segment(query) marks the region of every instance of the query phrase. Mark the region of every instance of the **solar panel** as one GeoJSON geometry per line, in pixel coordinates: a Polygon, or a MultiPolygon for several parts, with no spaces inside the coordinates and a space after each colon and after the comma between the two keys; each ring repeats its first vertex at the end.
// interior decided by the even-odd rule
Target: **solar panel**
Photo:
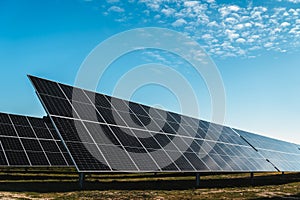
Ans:
{"type": "Polygon", "coordinates": [[[278,170],[283,171],[300,171],[300,148],[299,150],[300,145],[295,144],[279,140],[274,139],[267,137],[255,134],[240,130],[234,129],[237,133],[252,145],[262,156],[270,161],[278,170]]]}
{"type": "Polygon", "coordinates": [[[39,167],[47,166],[45,167],[54,166],[73,166],[72,160],[66,150],[52,124],[49,120],[31,117],[1,113],[0,114],[0,166],[17,166],[34,167],[41,166],[39,167]]]}
{"type": "Polygon", "coordinates": [[[139,104],[73,87],[51,81],[29,76],[43,105],[56,128],[63,139],[76,167],[79,172],[124,171],[130,172],[155,171],[176,171],[180,172],[197,171],[216,171],[225,172],[239,171],[243,172],[250,171],[275,171],[276,169],[230,128],[217,125],[189,117],[139,104]]]}

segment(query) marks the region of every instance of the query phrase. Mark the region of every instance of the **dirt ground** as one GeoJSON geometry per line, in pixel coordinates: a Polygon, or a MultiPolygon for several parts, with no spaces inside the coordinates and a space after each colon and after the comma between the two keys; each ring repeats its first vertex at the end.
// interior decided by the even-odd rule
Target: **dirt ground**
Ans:
{"type": "Polygon", "coordinates": [[[194,174],[140,174],[95,174],[87,176],[84,188],[80,189],[78,183],[78,174],[74,173],[55,172],[51,173],[39,172],[0,172],[0,199],[300,199],[300,174],[294,173],[285,174],[283,177],[280,173],[259,174],[255,174],[254,179],[250,179],[249,174],[202,175],[199,188],[195,188],[195,178],[194,174]]]}

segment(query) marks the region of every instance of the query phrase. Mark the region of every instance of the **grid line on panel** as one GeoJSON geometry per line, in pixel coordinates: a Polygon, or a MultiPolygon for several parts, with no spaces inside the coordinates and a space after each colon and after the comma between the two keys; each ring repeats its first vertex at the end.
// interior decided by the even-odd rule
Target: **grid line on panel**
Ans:
{"type": "MultiPolygon", "coordinates": [[[[173,160],[169,154],[167,154],[168,156],[173,162],[176,168],[177,166],[178,170],[179,168],[175,162],[175,160],[173,160]]],[[[195,170],[196,170],[192,164],[189,160],[185,158],[194,169],[195,170]]],[[[172,140],[169,141],[178,149],[176,150],[179,150],[176,145],[175,146],[172,140]]],[[[154,119],[153,122],[158,126],[159,126],[154,119]]],[[[156,140],[156,142],[160,145],[159,143],[155,138],[154,136],[154,140],[156,140]]],[[[164,148],[160,147],[166,152],[167,153],[164,148]]],[[[182,154],[183,157],[186,157],[184,156],[186,155],[182,154]]]]}
{"type": "MultiPolygon", "coordinates": [[[[93,106],[94,106],[96,112],[101,116],[102,116],[103,120],[105,121],[105,120],[101,114],[96,108],[96,106],[92,101],[89,96],[88,96],[84,90],[82,90],[83,92],[86,96],[92,105],[93,106]]],[[[110,129],[111,132],[114,136],[120,145],[125,149],[122,143],[119,139],[115,134],[114,131],[111,130],[110,126],[106,126],[110,129]]],[[[131,157],[129,153],[126,151],[125,151],[127,155],[131,160],[131,161],[138,170],[140,170],[137,165],[131,157]]]]}
{"type": "MultiPolygon", "coordinates": [[[[43,106],[47,112],[48,113],[50,114],[52,112],[49,112],[48,107],[47,107],[42,99],[42,96],[41,95],[46,93],[41,92],[40,94],[38,90],[38,88],[39,86],[35,84],[34,85],[35,81],[35,80],[30,77],[30,79],[34,86],[36,90],[36,94],[37,94],[43,106]]],[[[75,166],[79,172],[79,169],[74,159],[72,154],[70,152],[68,148],[65,149],[67,150],[69,157],[70,155],[70,158],[75,165],[75,166]]],[[[50,119],[54,128],[55,129],[58,134],[59,132],[59,131],[55,123],[54,123],[52,118],[50,116],[50,119]]],[[[58,91],[61,92],[60,98],[63,99],[64,99],[64,94],[62,93],[60,87],[58,91]]],[[[67,148],[67,145],[64,140],[61,140],[62,144],[63,142],[67,148]]],[[[54,136],[50,130],[50,128],[49,130],[51,134],[52,138],[54,138],[54,136]]],[[[55,84],[58,88],[58,83],[56,83],[55,84]]],[[[49,95],[49,96],[51,95],[47,94],[45,95],[49,95]]],[[[48,125],[46,126],[49,128],[48,125]]],[[[58,135],[60,135],[59,133],[58,135]]],[[[64,157],[65,159],[65,156],[64,157]]]]}
{"type": "MultiPolygon", "coordinates": [[[[51,161],[48,158],[47,153],[44,148],[41,142],[42,141],[54,142],[56,144],[60,143],[60,140],[56,140],[51,136],[56,133],[50,134],[45,121],[41,118],[37,118],[33,117],[17,115],[0,113],[1,116],[6,116],[10,123],[6,120],[6,126],[11,128],[8,130],[13,130],[13,134],[6,134],[2,131],[0,135],[1,142],[3,150],[3,157],[6,157],[8,167],[9,166],[33,166],[31,167],[45,166],[49,167],[53,166],[51,161]],[[47,137],[43,137],[45,130],[51,138],[47,137]],[[37,135],[36,131],[38,131],[40,135],[37,135]],[[18,130],[14,129],[18,126],[18,130]],[[22,156],[24,157],[17,157],[22,156]]],[[[66,162],[60,162],[55,166],[68,166],[66,162]]],[[[63,153],[59,151],[62,148],[58,148],[57,153],[63,156],[63,153]]],[[[60,157],[58,154],[58,158],[60,157]]]]}
{"type": "Polygon", "coordinates": [[[89,169],[96,169],[106,171],[113,171],[107,166],[109,165],[104,164],[105,162],[104,157],[99,154],[101,157],[100,156],[100,160],[93,157],[92,155],[93,151],[97,151],[99,153],[98,149],[97,150],[96,144],[84,144],[79,142],[66,142],[67,147],[68,146],[70,153],[77,152],[73,155],[74,157],[74,161],[77,162],[76,165],[77,166],[79,171],[86,171],[89,169]],[[82,167],[83,166],[86,168],[82,169],[82,167]],[[85,147],[87,146],[86,145],[90,147],[86,148],[85,147]]]}
{"type": "MultiPolygon", "coordinates": [[[[233,131],[249,143],[251,144],[251,147],[255,149],[259,155],[260,155],[277,170],[280,171],[288,171],[291,169],[289,165],[288,167],[288,164],[280,164],[283,163],[281,158],[278,159],[281,160],[281,163],[279,163],[276,161],[276,157],[277,158],[280,157],[282,152],[270,149],[261,148],[261,146],[257,145],[258,144],[252,141],[254,140],[250,137],[256,137],[256,135],[254,134],[239,130],[233,129],[232,128],[233,131]],[[269,153],[266,155],[265,151],[269,153]]],[[[264,139],[269,140],[273,140],[273,139],[265,137],[259,136],[262,143],[264,139]]],[[[288,163],[291,161],[287,160],[286,159],[286,163],[288,163]]],[[[291,155],[290,153],[286,152],[284,153],[291,155]]]]}
{"type": "MultiPolygon", "coordinates": [[[[148,154],[159,170],[161,170],[157,162],[156,161],[145,147],[138,139],[135,133],[130,129],[129,129],[131,132],[142,146],[143,148],[144,149],[145,149],[148,154]]],[[[128,127],[129,127],[125,120],[122,118],[118,112],[116,112],[119,116],[124,122],[127,126],[128,127]]],[[[110,105],[114,108],[112,109],[116,109],[114,107],[114,105],[110,105]]]]}
{"type": "MultiPolygon", "coordinates": [[[[240,137],[231,130],[231,128],[185,116],[149,107],[132,102],[128,102],[124,100],[112,97],[57,83],[51,83],[48,87],[46,79],[38,82],[43,82],[43,86],[37,87],[37,91],[47,95],[54,95],[54,104],[50,98],[47,105],[43,104],[49,114],[57,130],[57,123],[64,123],[62,119],[73,121],[78,120],[83,128],[83,133],[92,140],[90,145],[95,145],[94,150],[103,157],[104,163],[108,165],[108,169],[113,170],[110,164],[112,162],[114,166],[120,164],[117,159],[107,160],[107,153],[102,153],[108,149],[99,149],[99,144],[102,148],[106,148],[109,142],[101,142],[92,134],[97,134],[97,131],[90,130],[90,123],[99,125],[100,134],[108,134],[112,137],[108,139],[114,138],[112,145],[119,145],[126,150],[127,160],[132,162],[137,169],[143,169],[140,171],[147,171],[152,167],[164,171],[170,170],[193,171],[201,170],[216,171],[264,171],[268,170],[275,171],[269,163],[261,161],[265,160],[263,156],[259,154],[240,137]],[[152,157],[154,151],[162,148],[162,152],[166,153],[165,157],[170,159],[173,163],[162,169],[163,163],[160,163],[163,157],[152,157]],[[124,141],[125,138],[119,130],[126,129],[132,138],[131,142],[124,141]],[[140,160],[134,153],[140,153],[144,153],[149,158],[140,160]],[[164,141],[173,145],[175,152],[170,151],[166,148],[164,141]],[[70,107],[61,112],[57,110],[59,107],[66,104],[70,107]],[[78,96],[74,99],[74,106],[70,101],[71,95],[73,99],[73,89],[78,96]],[[150,168],[144,164],[147,159],[154,163],[150,168]],[[180,158],[175,158],[173,153],[180,153],[180,158]],[[58,108],[52,108],[48,111],[47,106],[57,106],[58,108]],[[133,122],[126,121],[127,114],[133,122]],[[96,118],[89,117],[94,111],[96,118]],[[120,120],[120,124],[114,119],[113,115],[120,120]],[[205,143],[211,148],[206,150],[205,143]],[[177,140],[181,145],[175,144],[177,140]],[[49,89],[50,86],[50,91],[40,91],[49,89]],[[215,133],[220,129],[220,134],[215,133]],[[160,135],[166,136],[165,140],[160,135]],[[161,128],[160,124],[166,124],[161,128]],[[113,100],[117,105],[112,104],[113,100]],[[65,103],[58,102],[63,100],[65,103]],[[105,129],[110,130],[106,133],[105,129]],[[102,126],[106,128],[101,130],[102,126]],[[149,140],[143,139],[149,137],[149,140]]],[[[85,165],[82,160],[78,169],[84,169],[84,171],[108,171],[96,163],[90,166],[85,165]]],[[[83,145],[82,140],[76,136],[79,132],[76,129],[73,133],[75,138],[83,145]]],[[[94,158],[90,157],[90,162],[95,162],[94,158]]],[[[287,156],[284,154],[280,154],[280,158],[287,156]]],[[[86,147],[78,145],[78,149],[86,147]]],[[[41,102],[46,100],[40,97],[41,102]]],[[[285,165],[288,166],[293,165],[293,163],[285,165]]],[[[72,146],[67,145],[67,149],[72,146]]],[[[43,97],[47,100],[48,96],[43,97]]],[[[76,156],[76,153],[70,157],[76,156]]]]}
{"type": "MultiPolygon", "coordinates": [[[[242,146],[238,144],[233,144],[231,145],[238,146],[242,146]]],[[[98,123],[96,122],[91,122],[94,123],[98,123]]],[[[115,126],[117,125],[113,125],[111,126],[115,126]]],[[[226,143],[225,142],[225,144],[226,144],[226,143]]]]}
{"type": "Polygon", "coordinates": [[[2,144],[1,139],[0,141],[0,145],[3,152],[5,158],[8,166],[10,166],[7,156],[2,144]]]}
{"type": "MultiPolygon", "coordinates": [[[[93,123],[106,125],[106,124],[110,126],[126,128],[126,126],[119,125],[106,123],[102,122],[98,122],[87,120],[82,120],[80,121],[93,123]]],[[[235,143],[231,143],[220,141],[217,142],[227,144],[238,146],[240,146],[244,147],[245,146],[243,143],[243,145],[235,143]]],[[[61,118],[70,119],[74,119],[72,118],[64,116],[54,115],[53,115],[52,116],[61,118]]],[[[180,135],[180,137],[193,139],[197,139],[197,138],[189,136],[180,135]]],[[[150,132],[154,134],[158,133],[162,134],[162,133],[162,132],[160,132],[148,130],[150,132]]],[[[164,131],[163,134],[164,134],[171,136],[175,136],[174,135],[170,133],[165,133],[164,131]]],[[[131,129],[139,130],[143,130],[145,129],[134,128],[136,127],[131,127],[131,129]]],[[[207,141],[216,142],[213,140],[207,139],[203,139],[207,141]]]]}
{"type": "MultiPolygon", "coordinates": [[[[160,144],[155,137],[152,137],[159,146],[161,150],[162,149],[167,156],[171,161],[173,161],[174,164],[176,168],[180,171],[179,167],[178,167],[174,161],[170,156],[160,144]]],[[[155,124],[158,126],[158,124],[156,124],[157,123],[153,120],[155,124]]],[[[142,123],[139,118],[137,118],[140,122],[141,123],[142,123]]],[[[145,109],[142,107],[141,105],[141,109],[145,109]]],[[[145,110],[142,111],[147,112],[145,110]]],[[[127,105],[126,103],[125,105],[127,105]]],[[[170,142],[172,142],[171,140],[170,142]]]]}
{"type": "MultiPolygon", "coordinates": [[[[218,143],[220,143],[233,146],[239,146],[249,148],[248,146],[237,144],[226,143],[221,141],[218,141],[218,143]]],[[[105,123],[91,121],[85,120],[81,120],[83,121],[97,124],[101,124],[105,125],[105,123]]],[[[155,132],[151,132],[150,130],[151,133],[156,134],[164,134],[172,136],[175,136],[167,133],[155,132]]],[[[120,127],[114,124],[107,124],[110,126],[118,127],[120,127]]],[[[195,138],[183,136],[180,137],[183,137],[192,139],[196,139],[195,138]]],[[[204,141],[207,141],[214,142],[216,141],[208,140],[205,139],[204,141]]],[[[141,130],[141,131],[144,129],[130,128],[132,129],[141,130]]],[[[71,119],[71,118],[66,117],[62,117],[62,118],[71,119]]],[[[125,128],[127,127],[123,126],[121,127],[125,128]]],[[[225,153],[224,155],[226,155],[225,153]]]]}
{"type": "MultiPolygon", "coordinates": [[[[196,170],[193,166],[191,162],[186,158],[184,154],[181,155],[185,158],[195,171],[196,171],[196,170]]],[[[176,144],[175,146],[172,140],[170,140],[175,147],[176,147],[178,151],[180,151],[177,146],[176,144]]],[[[160,113],[157,112],[158,116],[159,115],[163,118],[160,114],[160,113]]],[[[171,127],[173,130],[174,131],[176,132],[177,131],[172,128],[174,127],[171,127]]],[[[174,160],[175,166],[176,164],[174,160]]],[[[154,123],[156,123],[155,120],[154,123]]],[[[155,109],[155,111],[156,111],[156,110],[155,109]]]]}
{"type": "MultiPolygon", "coordinates": [[[[71,153],[70,152],[70,151],[67,146],[66,141],[63,139],[59,130],[51,117],[50,118],[50,119],[52,123],[53,127],[57,133],[61,140],[61,142],[66,150],[67,152],[67,154],[71,160],[71,163],[74,164],[75,167],[78,171],[78,167],[71,153]]],[[[46,124],[47,127],[51,133],[52,138],[54,138],[54,136],[50,130],[49,126],[46,124]]],[[[67,161],[66,158],[65,154],[64,153],[63,157],[65,161],[67,161]]],[[[43,102],[42,103],[43,105],[47,111],[49,113],[43,102]]],[[[69,166],[70,165],[69,162],[66,162],[69,166]]]]}
{"type": "Polygon", "coordinates": [[[26,157],[28,162],[30,166],[32,166],[31,162],[24,147],[20,138],[19,139],[19,134],[16,129],[14,124],[9,114],[9,118],[13,127],[14,128],[20,142],[26,157]]]}
{"type": "Polygon", "coordinates": [[[0,124],[1,129],[0,131],[0,135],[3,136],[17,136],[16,132],[12,125],[10,124],[0,124]]]}
{"type": "MultiPolygon", "coordinates": [[[[111,170],[112,170],[111,166],[109,164],[106,159],[103,155],[103,154],[98,146],[96,145],[97,148],[100,153],[104,159],[106,163],[105,163],[110,169],[111,170]]],[[[96,144],[94,140],[94,137],[93,139],[87,128],[84,124],[83,122],[82,124],[87,132],[91,138],[94,144],[96,144]]],[[[77,112],[74,108],[72,104],[68,98],[67,100],[71,106],[74,110],[74,111],[77,115],[78,116],[79,116],[77,112]]],[[[63,91],[59,84],[57,84],[60,89],[65,96],[66,97],[67,97],[65,93],[63,91]]]]}
{"type": "MultiPolygon", "coordinates": [[[[53,136],[52,133],[51,134],[48,126],[45,122],[45,127],[46,125],[47,129],[49,132],[52,138],[55,142],[56,146],[58,147],[59,151],[62,155],[66,164],[67,164],[68,167],[69,165],[69,164],[66,158],[65,157],[65,156],[62,151],[62,150],[58,144],[57,143],[57,142],[53,136]]],[[[60,140],[61,143],[63,143],[63,140],[60,140]]],[[[49,161],[48,157],[47,158],[49,161]]]]}
{"type": "Polygon", "coordinates": [[[0,113],[0,124],[10,124],[10,120],[8,116],[8,114],[4,113],[0,113]]]}
{"type": "Polygon", "coordinates": [[[34,127],[33,129],[32,125],[27,117],[26,118],[32,130],[35,135],[38,142],[42,150],[42,151],[46,158],[48,163],[49,163],[50,167],[51,165],[51,164],[47,156],[43,146],[42,146],[40,141],[35,132],[34,127]]]}

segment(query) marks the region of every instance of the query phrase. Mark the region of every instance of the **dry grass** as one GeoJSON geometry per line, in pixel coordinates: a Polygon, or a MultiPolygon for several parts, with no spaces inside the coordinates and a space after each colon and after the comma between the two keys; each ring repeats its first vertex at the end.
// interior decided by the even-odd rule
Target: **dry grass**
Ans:
{"type": "Polygon", "coordinates": [[[145,174],[96,174],[88,175],[86,181],[85,188],[81,191],[78,186],[78,175],[74,169],[68,168],[63,169],[39,169],[38,171],[34,169],[28,169],[25,172],[24,169],[5,170],[0,171],[0,199],[283,199],[300,199],[300,174],[294,173],[285,174],[283,178],[279,173],[265,173],[255,174],[255,178],[252,182],[248,174],[201,175],[201,188],[195,188],[195,178],[193,174],[165,173],[154,175],[153,173],[145,174]]]}

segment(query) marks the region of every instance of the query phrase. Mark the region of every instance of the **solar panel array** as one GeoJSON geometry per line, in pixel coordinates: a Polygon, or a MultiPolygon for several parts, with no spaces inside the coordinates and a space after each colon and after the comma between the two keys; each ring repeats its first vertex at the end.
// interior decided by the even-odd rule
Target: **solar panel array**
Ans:
{"type": "Polygon", "coordinates": [[[79,172],[124,171],[133,172],[148,171],[185,171],[197,171],[234,172],[239,171],[243,172],[254,171],[277,171],[269,162],[230,128],[221,126],[192,118],[112,97],[96,93],[35,77],[29,76],[43,105],[63,140],[79,172]]]}
{"type": "Polygon", "coordinates": [[[300,171],[300,145],[298,145],[291,143],[279,140],[274,139],[267,137],[255,134],[240,130],[234,129],[234,130],[252,145],[262,156],[270,161],[278,170],[283,171],[300,171]]]}
{"type": "Polygon", "coordinates": [[[42,166],[74,166],[71,159],[52,124],[43,120],[38,118],[15,115],[3,113],[0,113],[0,166],[42,166]]]}

